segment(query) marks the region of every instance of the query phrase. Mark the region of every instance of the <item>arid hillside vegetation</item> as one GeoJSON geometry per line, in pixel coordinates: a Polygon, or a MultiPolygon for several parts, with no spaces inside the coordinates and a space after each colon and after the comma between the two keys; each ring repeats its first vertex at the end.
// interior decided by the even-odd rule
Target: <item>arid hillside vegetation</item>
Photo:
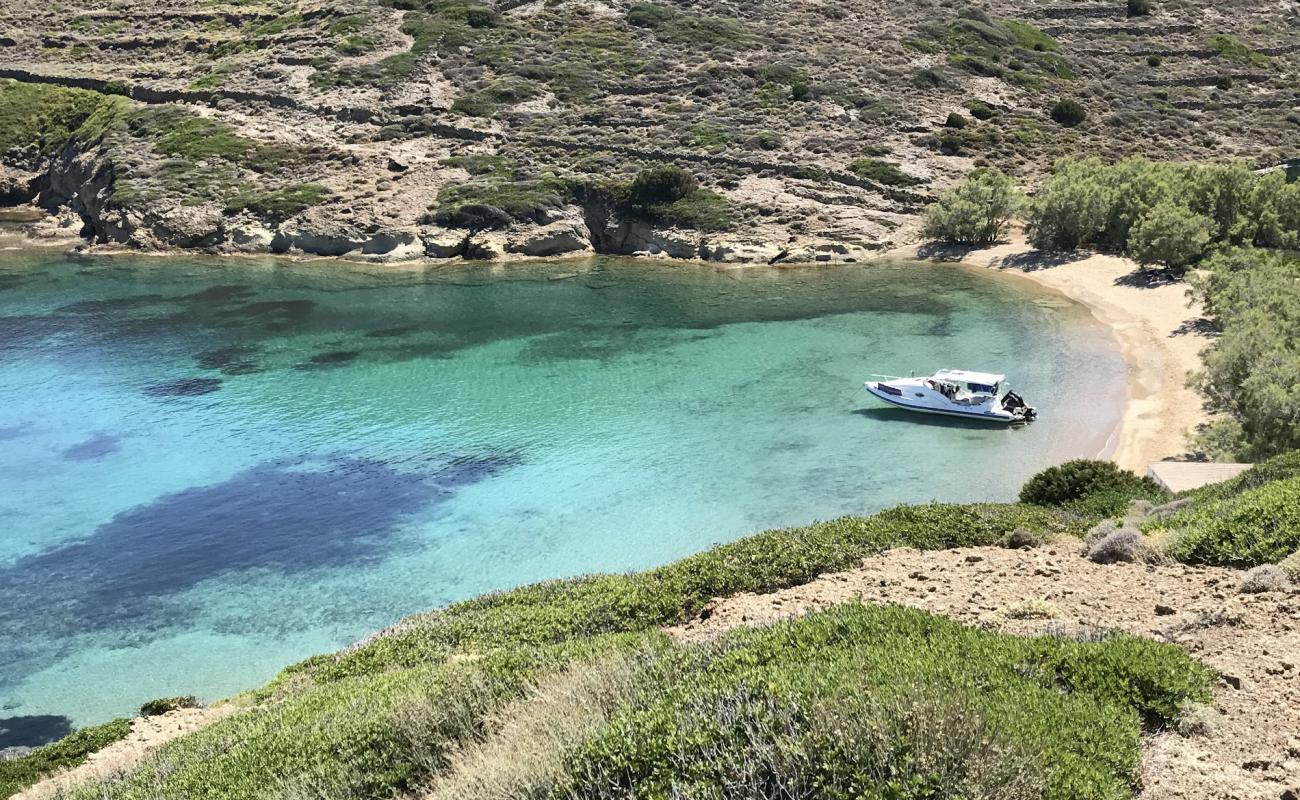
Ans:
{"type": "Polygon", "coordinates": [[[378,257],[543,255],[570,252],[651,252],[725,260],[851,260],[915,236],[917,212],[936,191],[986,162],[1031,183],[1059,156],[1084,154],[1277,163],[1300,138],[1296,3],[1241,2],[1226,10],[1201,0],[1041,4],[997,2],[978,7],[952,3],[804,2],[772,4],[715,0],[687,4],[569,0],[485,4],[444,0],[214,2],[181,0],[165,9],[128,0],[89,0],[71,5],[15,0],[0,10],[0,76],[18,81],[0,86],[0,142],[5,164],[0,197],[72,209],[94,239],[144,246],[366,254],[378,257]],[[640,214],[607,187],[663,163],[687,169],[701,189],[671,214],[640,214]]]}

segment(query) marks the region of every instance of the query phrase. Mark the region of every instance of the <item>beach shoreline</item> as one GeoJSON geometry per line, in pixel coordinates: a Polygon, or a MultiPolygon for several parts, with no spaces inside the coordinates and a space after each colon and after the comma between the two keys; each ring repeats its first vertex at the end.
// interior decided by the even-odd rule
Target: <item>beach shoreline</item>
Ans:
{"type": "Polygon", "coordinates": [[[1054,291],[1088,308],[1096,319],[1112,331],[1127,366],[1127,395],[1122,416],[1103,455],[1122,467],[1143,474],[1150,463],[1189,455],[1188,435],[1211,418],[1199,394],[1187,386],[1188,374],[1201,368],[1200,352],[1210,341],[1197,324],[1203,318],[1200,306],[1187,298],[1185,282],[1168,282],[1142,286],[1131,279],[1140,267],[1133,261],[1117,256],[1093,253],[1053,254],[1035,250],[1018,234],[1002,245],[979,249],[914,245],[889,251],[888,256],[955,264],[1013,275],[1054,291]]]}

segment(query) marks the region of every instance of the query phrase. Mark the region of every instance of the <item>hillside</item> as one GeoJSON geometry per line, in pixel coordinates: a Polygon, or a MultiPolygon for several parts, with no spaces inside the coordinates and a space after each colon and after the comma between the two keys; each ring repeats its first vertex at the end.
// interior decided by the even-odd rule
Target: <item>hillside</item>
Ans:
{"type": "Polygon", "coordinates": [[[993,163],[1031,183],[1060,155],[1142,153],[1159,159],[1242,159],[1261,166],[1291,155],[1300,133],[1296,2],[1245,2],[1226,9],[1205,0],[1060,3],[997,2],[978,9],[943,3],[805,2],[770,4],[716,0],[686,4],[548,0],[487,5],[465,0],[311,2],[178,0],[165,8],[124,0],[62,4],[15,0],[0,10],[0,76],[17,82],[0,85],[0,201],[72,209],[62,229],[140,247],[367,255],[390,258],[654,252],[722,260],[843,261],[914,239],[919,208],[976,164],[993,163]],[[662,163],[686,167],[700,182],[637,194],[626,184],[639,170],[662,163]]]}

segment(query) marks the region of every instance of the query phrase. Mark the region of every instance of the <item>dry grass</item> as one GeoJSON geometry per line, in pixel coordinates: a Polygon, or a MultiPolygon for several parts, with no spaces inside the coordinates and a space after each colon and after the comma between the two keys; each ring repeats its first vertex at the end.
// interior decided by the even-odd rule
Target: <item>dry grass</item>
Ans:
{"type": "Polygon", "coordinates": [[[421,789],[416,796],[436,800],[481,800],[531,797],[563,779],[565,759],[604,724],[607,718],[629,695],[646,659],[636,654],[617,653],[591,663],[567,667],[536,685],[525,697],[506,706],[487,723],[491,733],[450,755],[446,769],[421,789]]]}

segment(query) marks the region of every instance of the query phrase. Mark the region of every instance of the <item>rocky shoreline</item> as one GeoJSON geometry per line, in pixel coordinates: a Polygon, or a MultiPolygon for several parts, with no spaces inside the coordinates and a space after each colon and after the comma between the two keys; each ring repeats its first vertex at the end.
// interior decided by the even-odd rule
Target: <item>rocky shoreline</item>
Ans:
{"type": "Polygon", "coordinates": [[[642,220],[621,219],[607,208],[572,205],[557,210],[537,223],[516,225],[504,230],[466,231],[435,227],[391,228],[352,225],[343,219],[316,213],[275,226],[246,214],[233,218],[199,205],[143,214],[106,207],[95,201],[102,191],[93,168],[85,183],[73,190],[74,180],[65,173],[38,192],[36,201],[0,209],[23,221],[18,231],[27,246],[67,246],[83,253],[132,251],[163,255],[197,252],[209,255],[271,255],[344,258],[358,261],[389,263],[514,260],[609,255],[744,264],[854,263],[880,256],[889,243],[849,243],[810,237],[710,234],[676,228],[660,228],[642,220]]]}

